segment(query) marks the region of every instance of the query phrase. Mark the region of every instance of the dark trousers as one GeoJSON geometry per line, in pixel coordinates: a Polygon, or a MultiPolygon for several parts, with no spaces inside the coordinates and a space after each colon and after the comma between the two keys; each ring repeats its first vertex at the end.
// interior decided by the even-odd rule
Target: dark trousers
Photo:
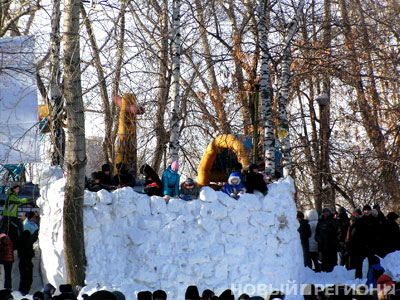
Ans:
{"type": "Polygon", "coordinates": [[[310,257],[314,265],[314,268],[315,272],[320,272],[320,268],[319,257],[318,252],[309,252],[310,257]]]}
{"type": "Polygon", "coordinates": [[[3,262],[0,262],[4,267],[4,289],[8,289],[12,290],[12,267],[13,263],[11,262],[7,262],[1,261],[3,262]]]}
{"type": "Polygon", "coordinates": [[[31,260],[33,259],[29,258],[20,258],[19,264],[20,280],[19,291],[23,294],[29,294],[30,289],[33,281],[33,264],[31,260]]]}
{"type": "Polygon", "coordinates": [[[322,260],[321,267],[321,271],[327,272],[331,272],[333,269],[337,264],[337,253],[335,250],[327,249],[329,250],[325,250],[321,251],[321,262],[322,260]]]}

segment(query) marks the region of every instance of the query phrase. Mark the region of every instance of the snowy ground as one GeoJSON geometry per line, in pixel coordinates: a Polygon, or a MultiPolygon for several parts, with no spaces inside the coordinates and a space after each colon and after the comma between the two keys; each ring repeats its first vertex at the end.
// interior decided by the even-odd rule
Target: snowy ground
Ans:
{"type": "MultiPolygon", "coordinates": [[[[264,198],[246,193],[237,201],[220,192],[216,192],[207,187],[202,189],[200,199],[189,202],[173,198],[167,206],[161,197],[148,197],[125,187],[111,193],[104,191],[96,193],[86,192],[84,209],[85,227],[85,244],[88,263],[84,292],[90,294],[96,290],[103,289],[122,291],[130,299],[135,299],[138,291],[164,289],[170,299],[183,298],[187,285],[197,285],[200,291],[206,288],[213,289],[217,294],[230,287],[237,297],[242,292],[264,296],[269,289],[275,288],[290,292],[286,299],[303,299],[298,295],[304,283],[325,284],[343,283],[355,285],[354,272],[338,266],[333,273],[315,273],[303,267],[301,247],[297,230],[296,209],[293,199],[294,188],[292,178],[287,178],[271,185],[268,195],[264,198]]],[[[38,201],[41,213],[41,226],[39,240],[41,255],[37,255],[35,262],[36,276],[31,292],[38,290],[49,282],[56,286],[66,282],[63,253],[62,214],[65,181],[60,170],[51,167],[40,172],[41,197],[38,201]],[[39,261],[41,266],[39,275],[39,261]]],[[[395,279],[400,279],[400,252],[388,255],[382,264],[393,272],[395,279]]],[[[15,299],[21,299],[20,295],[15,292],[15,299]]],[[[18,273],[17,262],[13,267],[18,273]]],[[[19,286],[15,279],[14,288],[19,286]]]]}

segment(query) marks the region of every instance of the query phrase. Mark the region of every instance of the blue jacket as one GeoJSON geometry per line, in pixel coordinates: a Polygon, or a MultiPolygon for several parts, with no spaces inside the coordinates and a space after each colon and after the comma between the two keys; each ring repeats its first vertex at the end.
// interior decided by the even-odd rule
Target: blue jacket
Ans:
{"type": "Polygon", "coordinates": [[[375,264],[371,265],[369,270],[367,274],[367,280],[366,284],[368,287],[371,283],[375,289],[377,286],[377,280],[385,271],[385,269],[378,263],[379,264],[375,264]]]}
{"type": "Polygon", "coordinates": [[[231,173],[229,177],[228,182],[222,187],[221,191],[227,194],[233,198],[237,199],[240,197],[239,192],[243,192],[242,193],[246,192],[246,189],[242,182],[242,177],[240,172],[236,171],[232,173],[231,173]],[[235,185],[234,185],[232,181],[237,178],[239,183],[235,185]]]}
{"type": "Polygon", "coordinates": [[[177,171],[173,171],[170,166],[164,171],[164,172],[162,176],[163,188],[163,194],[166,195],[173,197],[179,196],[179,190],[180,176],[177,171]]]}

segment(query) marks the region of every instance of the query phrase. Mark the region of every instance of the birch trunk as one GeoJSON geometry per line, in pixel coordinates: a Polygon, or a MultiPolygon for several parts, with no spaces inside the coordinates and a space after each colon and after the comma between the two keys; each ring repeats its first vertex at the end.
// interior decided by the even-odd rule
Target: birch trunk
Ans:
{"type": "Polygon", "coordinates": [[[265,16],[266,12],[265,0],[259,0],[259,5],[258,9],[259,17],[259,30],[261,38],[260,44],[261,48],[261,74],[260,89],[262,108],[263,143],[265,167],[265,172],[272,175],[274,174],[275,166],[275,142],[273,128],[272,111],[271,88],[271,84],[269,68],[269,58],[270,56],[267,43],[266,20],[265,16]]]}
{"type": "Polygon", "coordinates": [[[80,0],[64,0],[65,11],[64,15],[64,80],[66,105],[68,126],[68,135],[67,144],[68,154],[66,158],[67,174],[67,181],[65,191],[63,225],[64,231],[64,246],[67,274],[67,282],[75,286],[77,285],[84,286],[86,261],[84,242],[83,217],[83,208],[86,160],[84,112],[82,97],[80,61],[79,24],[79,16],[80,0]]]}
{"type": "Polygon", "coordinates": [[[300,15],[302,13],[305,2],[306,1],[302,0],[299,3],[295,13],[294,19],[289,29],[288,34],[285,40],[284,47],[284,53],[282,61],[281,88],[278,99],[280,122],[280,127],[287,131],[287,136],[282,140],[283,168],[283,176],[285,177],[289,175],[291,168],[291,158],[290,153],[291,149],[290,138],[289,124],[287,114],[287,102],[288,100],[291,77],[290,75],[291,53],[291,43],[294,36],[297,31],[300,15]]]}
{"type": "Polygon", "coordinates": [[[50,60],[50,92],[51,120],[50,124],[51,132],[51,142],[52,146],[51,155],[51,165],[63,165],[65,150],[65,133],[63,129],[63,122],[62,118],[64,110],[64,102],[62,96],[60,85],[60,78],[61,74],[60,65],[60,46],[61,42],[60,31],[60,23],[61,13],[60,8],[61,0],[53,0],[51,27],[52,27],[51,37],[50,60]]]}
{"type": "Polygon", "coordinates": [[[171,97],[172,101],[171,105],[172,109],[170,123],[170,128],[171,132],[170,139],[170,158],[171,162],[177,160],[178,160],[179,144],[179,117],[180,97],[179,93],[180,87],[180,46],[180,0],[173,0],[173,14],[172,43],[172,50],[173,54],[172,61],[172,77],[173,75],[171,97]]]}

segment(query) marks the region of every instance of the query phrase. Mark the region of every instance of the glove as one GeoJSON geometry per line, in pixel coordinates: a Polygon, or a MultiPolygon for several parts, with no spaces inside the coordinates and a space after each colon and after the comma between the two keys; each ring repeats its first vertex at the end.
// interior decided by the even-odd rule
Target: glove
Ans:
{"type": "Polygon", "coordinates": [[[231,192],[230,197],[235,198],[238,196],[234,193],[232,193],[231,192]]]}
{"type": "Polygon", "coordinates": [[[166,195],[163,197],[166,202],[166,204],[168,204],[170,199],[170,196],[168,195],[166,195]]]}

